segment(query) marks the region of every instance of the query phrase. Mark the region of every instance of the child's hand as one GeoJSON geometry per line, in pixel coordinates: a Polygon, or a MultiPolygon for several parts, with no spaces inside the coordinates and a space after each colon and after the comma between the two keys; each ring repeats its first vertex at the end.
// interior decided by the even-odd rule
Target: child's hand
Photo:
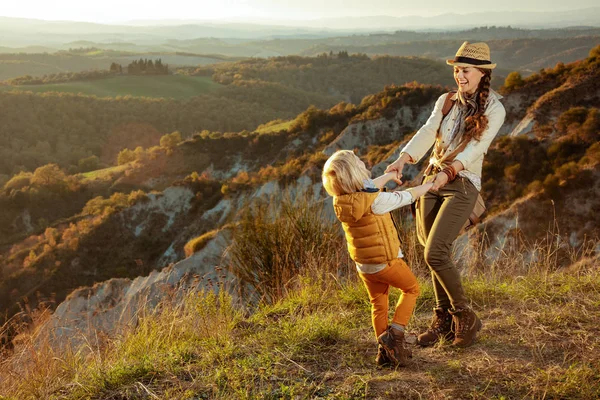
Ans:
{"type": "MultiPolygon", "coordinates": [[[[389,174],[389,180],[392,180],[399,186],[403,184],[403,182],[398,176],[397,171],[390,171],[385,174],[387,177],[389,174]]],[[[401,174],[400,175],[401,177],[401,174]]]]}
{"type": "Polygon", "coordinates": [[[384,187],[386,183],[390,181],[391,180],[393,180],[399,185],[403,184],[402,183],[397,177],[396,171],[391,171],[374,179],[373,180],[374,184],[380,189],[384,187]]]}

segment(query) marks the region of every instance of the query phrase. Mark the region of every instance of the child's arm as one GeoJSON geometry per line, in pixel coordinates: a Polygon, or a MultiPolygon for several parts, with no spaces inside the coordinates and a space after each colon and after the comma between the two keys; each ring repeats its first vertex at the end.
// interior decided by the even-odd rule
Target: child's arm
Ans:
{"type": "Polygon", "coordinates": [[[385,185],[385,184],[391,180],[394,180],[396,177],[396,171],[394,170],[378,177],[373,179],[374,184],[377,188],[382,189],[385,185]]]}
{"type": "Polygon", "coordinates": [[[432,187],[433,186],[433,182],[429,182],[421,185],[415,186],[416,187],[406,189],[406,191],[410,192],[412,196],[414,201],[415,201],[420,197],[427,193],[432,187]]]}
{"type": "Polygon", "coordinates": [[[434,185],[431,182],[405,190],[401,190],[390,192],[380,192],[370,208],[374,214],[383,214],[410,204],[423,195],[434,185]]]}

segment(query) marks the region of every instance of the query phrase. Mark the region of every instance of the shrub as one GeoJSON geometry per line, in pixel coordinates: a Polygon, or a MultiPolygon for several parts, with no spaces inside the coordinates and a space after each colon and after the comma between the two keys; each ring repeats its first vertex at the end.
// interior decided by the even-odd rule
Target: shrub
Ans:
{"type": "Polygon", "coordinates": [[[573,107],[561,114],[558,119],[556,125],[558,130],[564,133],[566,133],[569,126],[575,123],[580,125],[584,123],[586,119],[588,114],[588,110],[584,107],[573,107]]]}
{"type": "Polygon", "coordinates": [[[544,189],[542,182],[539,180],[535,180],[528,185],[525,192],[527,194],[532,193],[536,193],[544,189]]]}
{"type": "Polygon", "coordinates": [[[189,257],[195,253],[203,249],[211,240],[215,238],[219,230],[213,230],[198,237],[194,238],[187,242],[185,246],[184,245],[184,250],[186,257],[189,257]]]}
{"type": "Polygon", "coordinates": [[[509,73],[505,80],[503,88],[505,92],[509,92],[513,90],[523,86],[525,82],[524,81],[520,73],[516,71],[509,73]]]}
{"type": "Polygon", "coordinates": [[[565,180],[571,178],[576,175],[579,170],[579,168],[575,162],[571,161],[559,167],[556,171],[556,175],[559,180],[565,180]]]}
{"type": "Polygon", "coordinates": [[[293,287],[297,277],[308,274],[315,276],[332,273],[337,276],[348,267],[348,257],[338,221],[332,221],[325,211],[323,202],[313,202],[309,193],[292,198],[279,195],[267,200],[260,200],[244,209],[239,222],[232,229],[233,240],[230,249],[231,262],[230,269],[233,274],[240,279],[242,288],[248,287],[256,299],[270,303],[282,298],[293,287]]]}
{"type": "Polygon", "coordinates": [[[25,172],[21,171],[16,175],[11,178],[4,186],[4,190],[9,191],[14,190],[18,190],[28,186],[31,184],[32,172],[25,172]]]}
{"type": "Polygon", "coordinates": [[[600,142],[598,142],[593,144],[593,145],[589,147],[584,156],[579,162],[580,165],[595,165],[599,163],[600,161],[600,142]]]}
{"type": "Polygon", "coordinates": [[[98,169],[100,164],[99,159],[97,156],[94,155],[89,157],[81,159],[78,162],[78,170],[81,172],[85,172],[92,171],[98,169]]]}
{"type": "Polygon", "coordinates": [[[170,134],[167,134],[161,137],[160,142],[160,146],[164,148],[171,149],[172,149],[183,140],[180,132],[179,131],[175,131],[170,134]]]}
{"type": "Polygon", "coordinates": [[[136,160],[136,156],[134,152],[133,151],[126,148],[120,151],[117,158],[118,165],[122,165],[136,160]]]}
{"type": "Polygon", "coordinates": [[[593,108],[589,110],[586,119],[581,126],[577,136],[586,143],[596,143],[600,141],[600,114],[599,109],[593,108]]]}

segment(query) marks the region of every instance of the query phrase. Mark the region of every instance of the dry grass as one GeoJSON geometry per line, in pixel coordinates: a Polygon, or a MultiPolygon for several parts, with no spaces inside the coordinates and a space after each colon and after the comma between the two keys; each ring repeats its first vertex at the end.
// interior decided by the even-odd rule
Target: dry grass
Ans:
{"type": "MultiPolygon", "coordinates": [[[[305,265],[277,299],[261,303],[250,313],[244,313],[225,292],[190,293],[182,303],[167,301],[156,311],[140,319],[138,325],[120,337],[107,339],[102,346],[89,344],[81,348],[57,352],[47,343],[36,342],[36,333],[23,334],[16,352],[0,363],[0,398],[5,399],[301,399],[323,398],[334,399],[591,399],[600,397],[600,282],[599,258],[590,251],[598,242],[590,242],[577,249],[563,249],[564,241],[521,242],[518,252],[506,247],[486,271],[478,258],[465,268],[471,272],[465,279],[466,292],[485,325],[476,344],[465,350],[452,349],[446,342],[427,349],[415,348],[412,366],[398,370],[374,368],[376,347],[370,323],[369,303],[364,289],[354,273],[339,277],[324,268],[319,272],[320,252],[305,259],[305,265]],[[567,269],[556,268],[558,254],[569,254],[578,261],[567,269]],[[522,252],[530,253],[534,250],[544,257],[518,257],[522,252]]],[[[422,279],[422,292],[408,330],[416,334],[428,325],[434,303],[432,289],[422,265],[414,265],[422,279]]],[[[408,226],[403,231],[405,253],[411,262],[418,262],[419,250],[408,226]]],[[[389,302],[395,302],[399,294],[395,289],[389,302]]],[[[88,343],[100,343],[92,337],[88,343]]]]}

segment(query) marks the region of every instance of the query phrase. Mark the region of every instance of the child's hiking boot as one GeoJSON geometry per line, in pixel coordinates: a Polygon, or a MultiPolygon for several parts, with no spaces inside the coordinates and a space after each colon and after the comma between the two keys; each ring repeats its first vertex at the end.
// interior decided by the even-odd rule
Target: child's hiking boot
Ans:
{"type": "Polygon", "coordinates": [[[467,347],[473,344],[476,338],[477,332],[481,330],[482,326],[482,323],[475,313],[469,308],[454,311],[450,311],[453,321],[455,338],[452,345],[458,347],[467,347]]]}
{"type": "Polygon", "coordinates": [[[389,358],[394,366],[404,366],[408,365],[410,356],[412,358],[412,352],[405,343],[404,332],[394,329],[390,326],[387,330],[378,337],[378,342],[385,350],[389,358]]]}
{"type": "Polygon", "coordinates": [[[451,340],[454,339],[454,334],[452,331],[452,316],[447,309],[439,308],[433,308],[434,313],[432,321],[428,329],[417,338],[417,343],[421,346],[429,346],[433,345],[443,338],[447,340],[451,340]]]}
{"type": "Polygon", "coordinates": [[[375,361],[378,367],[382,367],[387,366],[392,364],[392,360],[388,357],[387,353],[383,347],[383,346],[379,344],[378,346],[378,350],[375,361]]]}

